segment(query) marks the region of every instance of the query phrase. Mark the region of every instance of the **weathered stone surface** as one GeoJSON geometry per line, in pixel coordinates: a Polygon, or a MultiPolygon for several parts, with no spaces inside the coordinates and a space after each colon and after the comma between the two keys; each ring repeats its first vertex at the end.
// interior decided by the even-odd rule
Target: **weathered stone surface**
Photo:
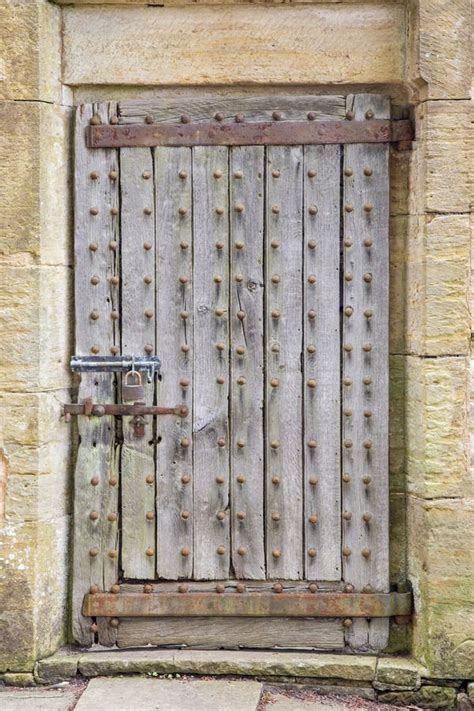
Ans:
{"type": "MultiPolygon", "coordinates": [[[[7,686],[13,686],[24,687],[33,686],[35,682],[33,674],[25,672],[19,672],[17,673],[8,673],[2,674],[1,679],[7,686]]],[[[3,699],[3,693],[1,698],[3,699]]]]}
{"type": "Polygon", "coordinates": [[[70,271],[65,267],[21,267],[0,265],[0,327],[2,334],[0,345],[0,391],[5,392],[67,387],[70,383],[70,375],[68,367],[70,348],[71,321],[70,314],[70,271]]]}
{"type": "Polygon", "coordinates": [[[76,677],[79,655],[80,654],[69,651],[66,653],[58,653],[37,662],[35,666],[35,679],[38,683],[45,684],[53,684],[69,680],[76,677]]]}
{"type": "Polygon", "coordinates": [[[95,711],[101,708],[118,708],[126,710],[135,708],[138,700],[141,711],[154,711],[158,708],[170,711],[177,708],[181,711],[195,711],[195,709],[218,709],[222,711],[232,711],[237,708],[241,711],[255,711],[258,704],[262,687],[260,683],[251,681],[207,680],[185,680],[134,677],[114,679],[92,679],[78,702],[75,711],[95,711]]]}
{"type": "Polygon", "coordinates": [[[328,655],[324,654],[310,655],[292,653],[291,655],[273,652],[179,650],[175,651],[151,650],[121,650],[117,652],[89,652],[80,657],[78,664],[78,671],[87,677],[111,674],[156,672],[167,673],[211,674],[218,675],[229,674],[296,677],[338,678],[350,681],[372,681],[375,676],[376,658],[367,656],[361,657],[346,655],[328,655]]]}
{"type": "Polygon", "coordinates": [[[407,690],[415,690],[419,688],[421,684],[421,677],[426,674],[426,670],[418,663],[412,659],[408,659],[400,657],[385,657],[378,660],[375,680],[374,684],[377,689],[385,690],[405,688],[407,690]]]}
{"type": "Polygon", "coordinates": [[[61,38],[60,34],[61,18],[59,10],[46,0],[3,0],[0,9],[0,41],[3,51],[3,59],[0,86],[0,99],[57,101],[61,101],[61,85],[60,81],[61,63],[61,38]]]}
{"type": "Polygon", "coordinates": [[[470,700],[474,701],[474,682],[467,684],[467,693],[470,700]]]}
{"type": "Polygon", "coordinates": [[[406,553],[407,541],[406,518],[406,495],[391,493],[389,500],[389,517],[390,527],[389,540],[390,550],[389,554],[390,566],[390,580],[394,583],[406,580],[406,553]]]}
{"type": "Polygon", "coordinates": [[[416,691],[400,691],[381,693],[378,698],[385,703],[390,703],[398,705],[415,705],[424,709],[442,709],[447,710],[455,708],[456,696],[456,691],[454,688],[437,686],[427,686],[422,687],[416,691]]]}
{"type": "Polygon", "coordinates": [[[390,344],[392,352],[434,356],[468,354],[470,343],[469,285],[470,261],[470,234],[469,215],[440,215],[427,214],[419,216],[391,218],[390,274],[390,293],[391,321],[390,344]]]}
{"type": "Polygon", "coordinates": [[[403,51],[405,40],[405,14],[401,5],[361,5],[356,8],[350,6],[279,6],[274,8],[231,6],[225,8],[201,7],[164,8],[158,12],[152,8],[123,8],[119,14],[110,8],[64,7],[64,81],[69,84],[192,85],[235,84],[320,84],[396,82],[403,78],[403,51]]]}
{"type": "Polygon", "coordinates": [[[2,199],[4,206],[0,219],[0,257],[12,265],[27,266],[34,262],[46,264],[70,264],[72,251],[71,232],[71,207],[69,177],[70,160],[69,127],[71,115],[71,109],[44,103],[0,101],[0,177],[2,188],[2,199]]]}
{"type": "Polygon", "coordinates": [[[472,197],[470,181],[470,161],[472,161],[472,135],[471,131],[472,105],[470,101],[430,101],[420,104],[416,111],[417,140],[414,144],[412,182],[410,193],[410,214],[420,214],[424,212],[445,213],[468,213],[470,201],[472,197]]]}
{"type": "Polygon", "coordinates": [[[406,363],[405,356],[390,356],[389,366],[390,370],[390,392],[389,403],[390,407],[389,434],[390,451],[389,449],[390,492],[399,493],[406,491],[405,472],[405,457],[406,417],[405,412],[406,382],[406,363]]]}
{"type": "Polygon", "coordinates": [[[474,645],[474,619],[472,613],[474,602],[474,572],[472,548],[474,537],[474,500],[445,499],[431,502],[408,496],[408,528],[410,532],[410,544],[408,549],[410,578],[414,586],[415,608],[415,621],[413,633],[413,655],[426,665],[430,676],[440,678],[471,678],[473,673],[474,645]]]}
{"type": "Polygon", "coordinates": [[[409,0],[412,8],[412,29],[414,50],[409,67],[409,77],[419,85],[421,98],[468,98],[472,79],[470,35],[471,29],[470,15],[471,11],[471,0],[409,0]]]}
{"type": "Polygon", "coordinates": [[[25,711],[25,709],[30,709],[36,711],[69,711],[74,708],[80,689],[51,689],[35,688],[37,689],[14,690],[6,689],[0,692],[2,711],[25,711]]]}
{"type": "Polygon", "coordinates": [[[469,443],[467,438],[468,408],[467,398],[468,388],[468,359],[451,357],[427,359],[408,357],[406,361],[406,416],[407,440],[406,459],[407,489],[418,496],[427,498],[438,497],[463,496],[471,490],[468,469],[469,443]]]}
{"type": "Polygon", "coordinates": [[[456,707],[457,711],[472,711],[474,708],[474,702],[469,698],[467,694],[463,693],[458,693],[456,700],[456,707]]]}

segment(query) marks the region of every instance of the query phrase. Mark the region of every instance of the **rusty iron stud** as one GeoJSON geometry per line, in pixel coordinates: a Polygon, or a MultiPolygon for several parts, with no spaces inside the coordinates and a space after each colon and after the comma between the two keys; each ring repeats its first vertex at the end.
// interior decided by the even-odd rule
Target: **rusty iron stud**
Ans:
{"type": "Polygon", "coordinates": [[[342,478],[342,480],[346,483],[350,483],[351,479],[351,476],[347,473],[343,473],[342,478]]]}
{"type": "Polygon", "coordinates": [[[346,376],[343,380],[343,384],[346,386],[351,386],[352,384],[352,379],[347,377],[346,376]]]}
{"type": "Polygon", "coordinates": [[[217,285],[218,284],[222,283],[222,276],[218,275],[215,275],[214,277],[214,281],[217,285]]]}
{"type": "Polygon", "coordinates": [[[238,582],[236,586],[236,591],[239,593],[243,593],[246,591],[246,587],[245,583],[241,582],[238,582]]]}
{"type": "Polygon", "coordinates": [[[242,179],[243,175],[243,172],[239,170],[238,170],[234,172],[233,177],[236,179],[242,179]]]}
{"type": "Polygon", "coordinates": [[[220,485],[224,483],[225,480],[223,476],[219,475],[215,478],[216,483],[220,485]]]}
{"type": "Polygon", "coordinates": [[[222,376],[217,376],[216,381],[216,383],[221,385],[225,383],[225,378],[222,376]]]}
{"type": "Polygon", "coordinates": [[[115,310],[113,310],[110,315],[112,320],[118,320],[119,318],[119,312],[115,310]]]}
{"type": "Polygon", "coordinates": [[[226,516],[224,511],[218,511],[216,515],[216,518],[220,521],[224,521],[226,516]]]}
{"type": "Polygon", "coordinates": [[[282,120],[282,112],[280,111],[273,111],[272,116],[273,120],[278,121],[282,120]]]}
{"type": "Polygon", "coordinates": [[[344,415],[348,417],[352,416],[353,413],[351,409],[347,408],[345,409],[344,410],[344,415]]]}
{"type": "Polygon", "coordinates": [[[185,124],[190,122],[190,117],[187,115],[181,115],[180,119],[181,123],[185,124]]]}
{"type": "Polygon", "coordinates": [[[244,484],[246,481],[246,477],[243,475],[241,474],[237,476],[236,479],[239,484],[244,484]]]}
{"type": "Polygon", "coordinates": [[[364,203],[364,208],[363,208],[365,212],[370,213],[373,209],[373,205],[370,203],[366,203],[365,205],[364,203]]]}
{"type": "Polygon", "coordinates": [[[274,353],[279,353],[280,351],[280,347],[279,343],[273,343],[271,347],[271,351],[274,353]]]}
{"type": "Polygon", "coordinates": [[[93,216],[97,216],[99,212],[98,208],[96,207],[92,207],[89,209],[89,213],[93,216]]]}
{"type": "Polygon", "coordinates": [[[183,275],[179,277],[179,279],[180,283],[184,285],[188,283],[188,277],[184,275],[183,275]]]}
{"type": "Polygon", "coordinates": [[[112,182],[113,181],[117,180],[118,176],[118,171],[114,170],[111,170],[109,173],[109,178],[112,182]]]}
{"type": "Polygon", "coordinates": [[[215,210],[216,214],[220,215],[224,214],[224,208],[222,207],[216,207],[215,210]]]}
{"type": "Polygon", "coordinates": [[[277,178],[279,178],[281,174],[281,171],[277,169],[273,169],[275,170],[272,170],[272,177],[277,178]]]}
{"type": "Polygon", "coordinates": [[[98,248],[98,245],[95,243],[90,243],[89,246],[89,250],[92,252],[96,252],[98,248]]]}
{"type": "Polygon", "coordinates": [[[372,441],[370,440],[364,440],[363,445],[364,448],[367,449],[371,449],[372,447],[372,441]]]}
{"type": "Polygon", "coordinates": [[[150,584],[145,584],[143,588],[143,592],[146,594],[149,594],[153,592],[153,586],[150,584]]]}
{"type": "Polygon", "coordinates": [[[273,378],[270,380],[270,384],[272,388],[276,388],[279,387],[280,382],[278,378],[273,378]]]}
{"type": "Polygon", "coordinates": [[[372,317],[373,315],[373,311],[371,309],[368,309],[364,310],[364,316],[368,319],[372,317]]]}
{"type": "Polygon", "coordinates": [[[224,120],[224,114],[221,112],[217,112],[214,114],[214,118],[215,120],[220,122],[224,120]]]}
{"type": "Polygon", "coordinates": [[[315,514],[313,514],[309,516],[308,520],[312,525],[316,525],[318,522],[318,516],[315,514]]]}
{"type": "Polygon", "coordinates": [[[373,278],[371,273],[368,272],[363,275],[363,279],[365,283],[371,283],[373,278]]]}
{"type": "Polygon", "coordinates": [[[108,551],[108,554],[109,558],[114,559],[118,557],[118,551],[114,549],[112,549],[108,551]]]}
{"type": "Polygon", "coordinates": [[[353,212],[354,207],[350,204],[346,204],[344,208],[347,213],[349,213],[353,212]]]}
{"type": "Polygon", "coordinates": [[[372,109],[368,109],[365,114],[365,118],[368,120],[370,120],[374,118],[374,113],[372,109]]]}
{"type": "Polygon", "coordinates": [[[221,250],[225,247],[224,242],[220,241],[216,241],[215,245],[216,249],[221,250]]]}
{"type": "Polygon", "coordinates": [[[312,389],[316,388],[317,384],[317,381],[314,379],[308,379],[307,384],[308,387],[312,389]]]}
{"type": "Polygon", "coordinates": [[[342,554],[346,557],[349,557],[351,554],[351,550],[349,547],[345,546],[342,550],[342,554]]]}
{"type": "Polygon", "coordinates": [[[235,281],[238,283],[242,283],[244,279],[243,275],[241,274],[236,274],[235,277],[235,281]]]}
{"type": "Polygon", "coordinates": [[[107,516],[107,520],[110,522],[115,522],[117,519],[118,518],[117,513],[113,512],[110,512],[107,516]]]}
{"type": "Polygon", "coordinates": [[[314,354],[316,351],[316,346],[313,344],[308,344],[307,348],[307,352],[311,354],[314,354]]]}
{"type": "Polygon", "coordinates": [[[281,314],[280,310],[276,309],[274,309],[271,311],[271,315],[273,319],[278,319],[281,315],[281,314]]]}
{"type": "Polygon", "coordinates": [[[186,215],[188,210],[187,209],[187,208],[183,206],[178,209],[178,212],[180,216],[184,216],[186,215]]]}
{"type": "Polygon", "coordinates": [[[222,176],[222,171],[218,169],[216,169],[213,174],[213,177],[216,179],[220,179],[222,176]]]}
{"type": "Polygon", "coordinates": [[[366,248],[368,248],[372,247],[373,243],[373,240],[369,238],[363,240],[363,243],[366,248]]]}
{"type": "Polygon", "coordinates": [[[352,239],[348,238],[347,238],[345,239],[344,240],[344,245],[346,248],[350,248],[353,246],[353,242],[352,239]]]}
{"type": "Polygon", "coordinates": [[[180,514],[181,519],[185,521],[189,520],[190,516],[191,515],[189,511],[185,510],[182,510],[180,514]]]}
{"type": "Polygon", "coordinates": [[[373,592],[373,589],[371,585],[370,584],[366,584],[368,585],[363,586],[362,591],[364,593],[369,594],[373,592]]]}
{"type": "Polygon", "coordinates": [[[234,208],[235,212],[239,213],[243,213],[244,211],[244,207],[242,204],[238,203],[234,205],[234,208]]]}
{"type": "Polygon", "coordinates": [[[245,385],[247,382],[246,378],[242,376],[241,376],[237,379],[237,383],[241,386],[245,385]]]}
{"type": "Polygon", "coordinates": [[[242,511],[238,511],[240,512],[237,512],[237,517],[240,521],[245,520],[246,516],[246,513],[242,511]]]}
{"type": "Polygon", "coordinates": [[[309,591],[314,594],[315,593],[318,591],[318,585],[315,583],[310,583],[308,587],[309,591]]]}
{"type": "Polygon", "coordinates": [[[90,282],[92,285],[96,285],[99,284],[100,280],[99,276],[93,275],[90,280],[90,282]]]}
{"type": "Polygon", "coordinates": [[[225,585],[222,583],[217,583],[215,589],[217,593],[221,594],[225,592],[225,585]]]}
{"type": "Polygon", "coordinates": [[[272,556],[277,559],[281,557],[281,549],[279,548],[274,548],[272,551],[272,556]]]}
{"type": "Polygon", "coordinates": [[[224,343],[220,342],[219,341],[216,345],[216,349],[221,352],[225,350],[226,347],[224,343]]]}
{"type": "Polygon", "coordinates": [[[243,250],[245,246],[245,243],[241,240],[239,240],[235,242],[235,248],[238,250],[243,250]]]}
{"type": "Polygon", "coordinates": [[[226,551],[225,547],[221,545],[217,547],[216,551],[218,555],[224,555],[226,551]]]}
{"type": "Polygon", "coordinates": [[[240,439],[238,440],[237,441],[237,447],[241,449],[245,448],[246,444],[245,440],[240,439]]]}
{"type": "Polygon", "coordinates": [[[309,111],[307,114],[307,119],[311,121],[314,121],[316,118],[316,113],[313,111],[309,111]]]}
{"type": "Polygon", "coordinates": [[[154,311],[151,309],[146,309],[144,312],[145,317],[148,319],[154,318],[153,317],[154,315],[154,311]]]}
{"type": "Polygon", "coordinates": [[[99,312],[95,309],[90,312],[90,319],[93,320],[98,320],[99,318],[99,312]]]}
{"type": "Polygon", "coordinates": [[[189,588],[188,584],[182,583],[178,585],[178,591],[180,594],[184,594],[188,592],[189,588]]]}
{"type": "Polygon", "coordinates": [[[316,440],[312,439],[310,439],[309,441],[308,439],[307,445],[310,449],[314,449],[317,448],[317,444],[316,440]]]}
{"type": "Polygon", "coordinates": [[[350,344],[344,344],[343,347],[344,351],[348,353],[349,353],[353,350],[353,346],[350,344]]]}
{"type": "Polygon", "coordinates": [[[241,556],[245,556],[247,553],[247,548],[243,546],[241,546],[237,549],[237,553],[241,556]]]}
{"type": "Polygon", "coordinates": [[[91,180],[98,180],[99,178],[99,173],[96,171],[92,171],[89,176],[91,180]]]}
{"type": "Polygon", "coordinates": [[[94,584],[90,586],[89,590],[89,594],[93,594],[92,595],[99,593],[100,588],[96,585],[94,584]]]}
{"type": "Polygon", "coordinates": [[[183,448],[188,448],[190,445],[190,441],[187,437],[183,437],[185,438],[182,438],[180,443],[183,448]]]}
{"type": "Polygon", "coordinates": [[[316,312],[314,309],[310,309],[307,314],[309,319],[312,320],[314,320],[316,317],[316,312]]]}
{"type": "Polygon", "coordinates": [[[154,353],[153,352],[154,349],[152,344],[145,344],[144,348],[144,352],[148,354],[154,353]]]}
{"type": "Polygon", "coordinates": [[[151,172],[147,170],[144,170],[142,174],[142,178],[146,180],[150,179],[151,175],[151,172]]]}
{"type": "Polygon", "coordinates": [[[143,213],[148,216],[152,214],[152,208],[148,207],[146,207],[143,209],[143,213]]]}
{"type": "Polygon", "coordinates": [[[95,521],[97,521],[99,518],[99,513],[96,511],[91,511],[89,515],[90,520],[95,521]]]}
{"type": "Polygon", "coordinates": [[[113,276],[111,276],[109,280],[112,285],[117,286],[119,283],[119,277],[115,275],[113,276]]]}
{"type": "Polygon", "coordinates": [[[114,355],[118,354],[120,350],[119,347],[114,345],[110,347],[110,352],[114,355]]]}
{"type": "Polygon", "coordinates": [[[272,588],[275,593],[279,594],[283,592],[283,585],[280,583],[275,583],[272,588]]]}
{"type": "Polygon", "coordinates": [[[316,275],[312,274],[310,274],[307,279],[309,284],[313,285],[315,284],[317,280],[316,275]]]}
{"type": "Polygon", "coordinates": [[[226,442],[225,438],[221,438],[223,437],[217,439],[217,445],[222,448],[225,447],[226,443],[226,442]]]}
{"type": "Polygon", "coordinates": [[[272,213],[275,214],[279,214],[280,212],[280,207],[277,205],[273,205],[271,209],[272,213]]]}
{"type": "Polygon", "coordinates": [[[342,623],[345,628],[349,628],[352,626],[353,622],[351,618],[345,618],[342,623]]]}
{"type": "Polygon", "coordinates": [[[370,556],[370,551],[368,548],[364,548],[361,550],[361,554],[364,558],[368,559],[370,556]]]}
{"type": "Polygon", "coordinates": [[[316,170],[314,169],[309,169],[307,172],[308,177],[311,178],[315,178],[317,174],[316,170]]]}
{"type": "Polygon", "coordinates": [[[185,343],[186,344],[182,344],[180,348],[183,353],[188,353],[190,349],[190,347],[189,345],[185,343]]]}
{"type": "Polygon", "coordinates": [[[309,240],[308,243],[308,248],[311,249],[315,249],[317,245],[316,241],[314,240],[309,240]]]}
{"type": "Polygon", "coordinates": [[[190,549],[187,547],[185,546],[181,548],[180,552],[182,557],[188,557],[190,554],[190,549]]]}
{"type": "Polygon", "coordinates": [[[110,592],[113,594],[119,594],[120,592],[120,585],[118,584],[113,584],[110,589],[110,592]]]}
{"type": "Polygon", "coordinates": [[[348,439],[345,439],[344,442],[344,447],[349,449],[352,448],[353,444],[352,440],[348,439]]]}
{"type": "Polygon", "coordinates": [[[155,517],[155,515],[154,511],[147,511],[145,516],[147,521],[153,521],[155,517]]]}
{"type": "Polygon", "coordinates": [[[347,112],[346,110],[345,118],[348,120],[353,120],[355,116],[354,112],[352,110],[348,110],[347,112]]]}
{"type": "Polygon", "coordinates": [[[312,558],[316,557],[317,556],[317,552],[315,548],[309,548],[308,551],[308,556],[312,558]]]}
{"type": "Polygon", "coordinates": [[[271,247],[274,249],[276,249],[280,247],[280,241],[273,239],[271,242],[271,247]]]}
{"type": "Polygon", "coordinates": [[[348,511],[344,511],[342,514],[342,518],[346,521],[351,521],[352,517],[352,513],[348,511]]]}
{"type": "Polygon", "coordinates": [[[94,547],[89,550],[89,556],[92,557],[97,557],[99,553],[99,549],[96,547],[94,547]]]}
{"type": "Polygon", "coordinates": [[[312,205],[308,207],[308,211],[310,215],[315,215],[318,213],[318,209],[317,206],[313,205],[312,205]]]}
{"type": "Polygon", "coordinates": [[[181,477],[181,482],[186,485],[187,484],[190,482],[190,476],[187,474],[183,474],[181,477]]]}
{"type": "Polygon", "coordinates": [[[365,512],[362,516],[362,519],[365,524],[369,524],[371,522],[372,516],[369,512],[365,512]]]}
{"type": "Polygon", "coordinates": [[[280,521],[281,517],[280,513],[275,511],[271,513],[271,517],[272,521],[276,522],[280,521]]]}
{"type": "Polygon", "coordinates": [[[239,310],[237,313],[237,318],[242,321],[245,319],[246,315],[244,311],[243,310],[239,310]]]}
{"type": "Polygon", "coordinates": [[[349,593],[349,594],[354,592],[354,587],[352,584],[348,583],[344,585],[344,592],[349,593]]]}
{"type": "Polygon", "coordinates": [[[364,410],[364,417],[369,418],[372,416],[372,411],[368,410],[364,410]]]}
{"type": "Polygon", "coordinates": [[[347,306],[346,308],[345,306],[344,312],[347,317],[350,317],[353,313],[353,307],[349,306],[347,306]]]}
{"type": "Polygon", "coordinates": [[[371,483],[372,480],[370,476],[369,475],[365,475],[362,480],[365,486],[368,487],[371,483]]]}
{"type": "Polygon", "coordinates": [[[119,213],[119,209],[115,206],[114,206],[110,209],[110,213],[114,216],[118,215],[119,213]]]}
{"type": "Polygon", "coordinates": [[[219,317],[223,316],[225,312],[225,311],[223,308],[219,307],[215,309],[215,315],[219,317]]]}
{"type": "Polygon", "coordinates": [[[97,476],[93,476],[90,481],[91,485],[93,486],[97,486],[99,483],[99,477],[97,476]]]}
{"type": "Polygon", "coordinates": [[[189,244],[186,240],[182,240],[180,243],[180,248],[183,250],[185,250],[189,248],[189,244]]]}
{"type": "Polygon", "coordinates": [[[370,177],[373,175],[373,171],[372,168],[368,167],[365,167],[363,172],[365,176],[370,177]]]}
{"type": "Polygon", "coordinates": [[[178,174],[178,175],[181,180],[185,180],[188,176],[188,174],[186,170],[180,170],[178,174]]]}
{"type": "Polygon", "coordinates": [[[115,477],[111,477],[110,479],[109,477],[109,482],[108,482],[110,486],[116,486],[118,482],[118,481],[115,477]]]}
{"type": "Polygon", "coordinates": [[[351,282],[353,278],[353,276],[351,272],[347,272],[344,274],[344,278],[346,282],[351,282]]]}
{"type": "Polygon", "coordinates": [[[372,344],[368,343],[364,343],[362,347],[363,351],[366,352],[371,352],[372,348],[372,344]]]}
{"type": "Polygon", "coordinates": [[[280,442],[277,440],[272,440],[270,444],[271,448],[274,449],[278,449],[280,446],[280,442]]]}
{"type": "Polygon", "coordinates": [[[152,283],[152,277],[150,275],[146,275],[143,280],[145,284],[149,285],[150,284],[152,283]]]}
{"type": "Polygon", "coordinates": [[[89,121],[90,125],[97,126],[97,125],[101,125],[101,119],[99,115],[98,114],[94,114],[90,119],[89,121]]]}
{"type": "Polygon", "coordinates": [[[280,276],[278,274],[274,274],[273,276],[272,274],[271,280],[273,284],[279,284],[281,280],[280,276]]]}
{"type": "Polygon", "coordinates": [[[272,478],[272,483],[276,486],[280,485],[281,479],[279,476],[275,475],[272,478]]]}
{"type": "Polygon", "coordinates": [[[112,628],[118,628],[120,624],[120,620],[117,618],[111,618],[109,623],[112,628]]]}
{"type": "Polygon", "coordinates": [[[245,116],[244,114],[239,112],[235,117],[235,121],[238,123],[240,123],[244,122],[245,118],[245,116]]]}
{"type": "Polygon", "coordinates": [[[98,345],[93,345],[90,350],[91,350],[91,353],[96,354],[98,354],[100,351],[100,349],[98,345]]]}
{"type": "Polygon", "coordinates": [[[152,116],[150,115],[146,115],[144,120],[146,124],[150,125],[154,123],[154,120],[152,116]]]}
{"type": "Polygon", "coordinates": [[[309,484],[312,486],[316,486],[318,483],[318,478],[316,477],[310,477],[309,480],[309,484]]]}
{"type": "Polygon", "coordinates": [[[373,382],[372,381],[371,377],[367,376],[366,375],[363,379],[364,386],[365,385],[369,385],[373,382]]]}
{"type": "Polygon", "coordinates": [[[353,175],[353,171],[352,168],[348,167],[347,166],[344,170],[344,174],[346,177],[350,177],[353,175]]]}
{"type": "Polygon", "coordinates": [[[181,387],[185,388],[189,386],[190,382],[189,378],[183,377],[181,379],[180,377],[179,383],[181,387]]]}

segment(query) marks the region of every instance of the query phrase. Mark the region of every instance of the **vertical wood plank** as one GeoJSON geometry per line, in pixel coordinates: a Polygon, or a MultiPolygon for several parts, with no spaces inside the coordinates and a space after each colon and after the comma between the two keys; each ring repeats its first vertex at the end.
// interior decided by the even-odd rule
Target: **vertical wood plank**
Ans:
{"type": "MultiPolygon", "coordinates": [[[[142,355],[155,352],[155,303],[154,264],[155,252],[153,174],[152,154],[149,148],[123,148],[120,153],[122,299],[121,304],[122,326],[122,354],[127,355],[142,355]]],[[[122,542],[121,557],[124,578],[154,578],[155,564],[155,473],[153,431],[153,418],[147,416],[143,437],[137,438],[134,433],[133,418],[123,417],[123,442],[121,464],[122,542]]],[[[154,384],[147,384],[144,374],[145,403],[152,405],[154,401],[154,384]]]]}
{"type": "MultiPolygon", "coordinates": [[[[369,586],[372,590],[384,592],[389,591],[388,548],[388,226],[389,204],[388,163],[389,151],[388,144],[345,146],[344,165],[344,268],[343,307],[343,475],[348,481],[343,484],[343,544],[344,580],[360,591],[369,586]]],[[[355,648],[363,645],[380,650],[388,642],[388,619],[378,619],[368,623],[362,620],[355,621],[349,636],[349,641],[355,648]]],[[[368,120],[371,115],[376,118],[390,118],[389,98],[372,95],[358,95],[348,98],[348,109],[354,112],[355,120],[368,120]]]]}
{"type": "MultiPolygon", "coordinates": [[[[113,311],[118,308],[118,290],[112,279],[118,272],[118,250],[111,247],[118,241],[118,219],[110,210],[118,206],[118,175],[117,152],[113,150],[92,151],[86,147],[85,137],[86,129],[93,114],[98,115],[103,123],[107,123],[111,115],[115,115],[115,104],[81,105],[76,112],[75,143],[75,261],[76,355],[106,355],[114,350],[119,340],[118,324],[111,317],[113,311]]],[[[92,418],[78,417],[78,426],[80,441],[74,479],[74,519],[72,609],[72,631],[74,639],[81,644],[90,644],[94,638],[90,620],[81,615],[83,595],[93,586],[100,590],[107,590],[117,581],[118,559],[118,476],[113,417],[92,418]]],[[[78,400],[92,398],[95,403],[110,403],[114,401],[114,378],[112,374],[82,374],[78,400]]],[[[106,620],[99,620],[100,642],[106,644],[114,643],[115,633],[106,620]]]]}
{"type": "Polygon", "coordinates": [[[265,579],[264,529],[263,524],[264,494],[263,409],[263,290],[264,284],[263,267],[264,147],[249,146],[231,149],[229,174],[230,188],[231,271],[230,279],[231,365],[231,520],[233,569],[236,577],[246,579],[265,579]]]}
{"type": "Polygon", "coordinates": [[[156,333],[159,354],[162,360],[162,371],[158,388],[158,403],[164,406],[187,405],[190,415],[185,419],[170,417],[157,418],[157,512],[157,575],[166,579],[191,578],[193,569],[193,506],[192,451],[191,442],[192,437],[191,426],[193,393],[192,360],[194,356],[193,344],[192,257],[192,227],[191,196],[192,186],[190,148],[161,148],[155,150],[157,256],[156,263],[157,312],[156,333]]]}
{"type": "Polygon", "coordinates": [[[303,519],[302,385],[301,356],[303,335],[302,330],[302,314],[303,226],[302,222],[303,150],[300,146],[291,147],[271,146],[267,150],[266,185],[267,202],[266,209],[266,256],[267,266],[265,282],[266,296],[266,461],[267,477],[266,522],[267,573],[270,578],[299,579],[303,577],[303,519]]]}
{"type": "Polygon", "coordinates": [[[304,297],[303,312],[304,346],[303,356],[304,370],[304,441],[314,440],[317,446],[313,448],[306,446],[304,450],[305,493],[305,571],[307,580],[339,580],[341,575],[340,490],[340,288],[339,280],[340,239],[340,146],[304,146],[304,297]]]}
{"type": "Polygon", "coordinates": [[[193,288],[194,298],[194,417],[193,425],[194,439],[194,561],[195,579],[218,579],[228,577],[230,556],[229,523],[229,429],[228,425],[229,365],[229,330],[228,321],[229,299],[228,153],[226,147],[195,147],[193,151],[193,200],[194,266],[193,288]]]}

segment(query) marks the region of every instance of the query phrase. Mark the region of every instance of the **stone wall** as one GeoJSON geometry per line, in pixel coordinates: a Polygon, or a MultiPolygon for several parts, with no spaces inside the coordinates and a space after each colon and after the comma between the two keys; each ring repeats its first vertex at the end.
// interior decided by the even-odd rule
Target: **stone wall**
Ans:
{"type": "Polygon", "coordinates": [[[0,242],[1,363],[0,378],[3,429],[0,439],[0,532],[8,574],[1,586],[0,670],[31,670],[34,659],[50,654],[65,637],[71,468],[70,431],[59,419],[60,403],[71,397],[67,365],[72,348],[71,281],[70,127],[71,103],[181,92],[250,91],[346,92],[369,89],[391,93],[396,108],[411,103],[417,131],[413,152],[392,152],[391,247],[391,571],[393,582],[409,576],[415,591],[416,617],[411,639],[405,627],[393,627],[391,651],[409,650],[436,677],[470,677],[474,664],[474,620],[469,624],[474,589],[472,544],[474,532],[468,425],[470,334],[469,294],[471,189],[468,133],[471,121],[470,0],[399,0],[278,2],[266,0],[250,4],[231,0],[154,2],[138,0],[65,0],[60,5],[44,0],[3,0],[0,15],[5,51],[0,90],[0,180],[4,190],[0,242]]]}

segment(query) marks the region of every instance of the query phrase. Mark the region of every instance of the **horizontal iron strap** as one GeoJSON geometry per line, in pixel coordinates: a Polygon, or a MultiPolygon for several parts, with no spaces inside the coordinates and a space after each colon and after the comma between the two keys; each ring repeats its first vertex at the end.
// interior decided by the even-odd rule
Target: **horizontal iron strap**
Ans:
{"type": "Polygon", "coordinates": [[[366,618],[410,615],[412,608],[412,600],[411,593],[279,593],[210,593],[122,593],[116,594],[104,593],[88,594],[84,596],[83,611],[84,616],[127,617],[223,616],[278,617],[362,617],[366,618]]]}
{"type": "Polygon", "coordinates": [[[238,145],[269,145],[329,144],[393,142],[413,140],[413,128],[411,122],[407,120],[394,121],[373,119],[365,121],[356,121],[258,122],[219,124],[214,122],[189,124],[170,123],[126,125],[111,125],[89,126],[89,148],[151,147],[155,146],[238,145]]]}
{"type": "Polygon", "coordinates": [[[176,415],[180,417],[186,417],[188,414],[188,408],[184,406],[167,407],[161,406],[152,406],[139,403],[129,404],[90,404],[89,408],[85,403],[75,404],[68,403],[63,405],[63,413],[77,416],[81,415],[101,417],[105,415],[120,416],[135,416],[158,415],[176,415]]]}

